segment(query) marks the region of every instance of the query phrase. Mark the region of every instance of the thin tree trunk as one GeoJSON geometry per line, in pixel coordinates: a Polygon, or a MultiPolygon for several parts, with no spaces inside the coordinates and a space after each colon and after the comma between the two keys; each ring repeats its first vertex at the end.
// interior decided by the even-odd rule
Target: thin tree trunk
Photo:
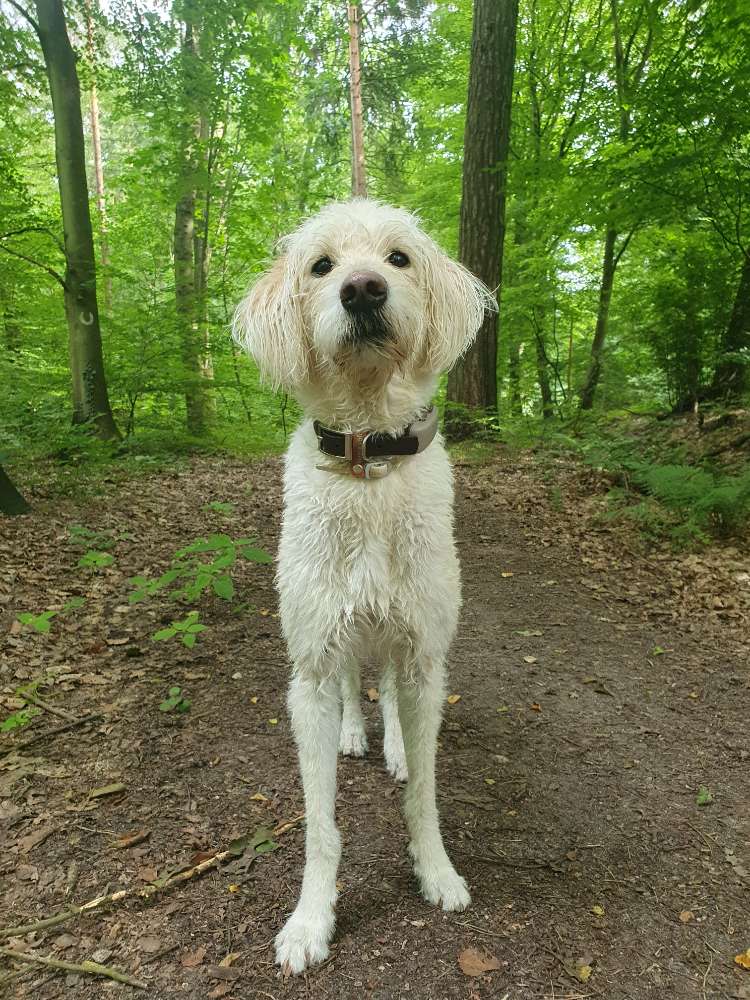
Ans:
{"type": "Polygon", "coordinates": [[[99,239],[104,282],[104,305],[106,313],[110,313],[112,306],[112,283],[109,271],[110,259],[108,240],[108,227],[101,141],[100,116],[95,72],[96,60],[93,19],[90,4],[86,2],[85,11],[88,55],[93,81],[90,88],[89,99],[90,124],[93,150],[97,208],[99,219],[99,239]]]}
{"type": "MultiPolygon", "coordinates": [[[[491,288],[497,288],[499,302],[505,223],[505,194],[510,132],[512,89],[514,70],[518,0],[475,0],[464,147],[463,180],[459,235],[459,257],[463,264],[491,288]]],[[[497,412],[497,315],[488,314],[471,348],[452,370],[448,380],[446,430],[452,438],[471,434],[475,425],[471,411],[497,412]]]]}
{"type": "Polygon", "coordinates": [[[590,364],[584,384],[580,392],[580,407],[583,411],[592,409],[594,398],[601,374],[604,348],[608,328],[610,307],[616,266],[615,246],[618,232],[608,227],[605,237],[601,279],[595,331],[592,343],[590,364]]]}
{"type": "Polygon", "coordinates": [[[509,403],[510,412],[512,416],[522,416],[522,407],[520,381],[520,344],[514,336],[510,341],[508,361],[509,403]]]}
{"type": "Polygon", "coordinates": [[[744,260],[730,318],[722,339],[719,360],[714,373],[710,394],[716,398],[738,399],[746,392],[750,381],[750,357],[744,363],[736,357],[727,356],[744,352],[750,355],[750,252],[744,260]]]}
{"type": "Polygon", "coordinates": [[[199,58],[199,27],[196,13],[189,4],[184,15],[184,36],[182,50],[184,115],[174,232],[175,302],[185,382],[186,427],[190,433],[199,436],[204,434],[209,423],[210,409],[207,376],[211,368],[206,369],[205,331],[200,327],[201,303],[205,299],[204,281],[207,262],[205,254],[206,233],[197,218],[199,158],[205,156],[205,119],[200,110],[200,95],[195,92],[199,58]]]}
{"type": "Polygon", "coordinates": [[[537,380],[539,385],[541,401],[541,411],[544,420],[552,419],[554,415],[554,402],[549,375],[549,368],[544,333],[544,318],[542,313],[541,318],[534,317],[532,321],[535,342],[536,356],[537,380]]]}
{"type": "Polygon", "coordinates": [[[360,11],[358,2],[347,3],[348,15],[351,123],[352,135],[352,195],[358,197],[365,197],[367,193],[366,171],[364,145],[363,112],[361,89],[360,37],[360,11]]]}
{"type": "Polygon", "coordinates": [[[92,423],[101,438],[119,438],[110,406],[105,377],[96,290],[96,272],[93,239],[89,207],[79,81],[77,75],[75,54],[70,44],[61,0],[36,0],[37,29],[46,64],[53,109],[58,182],[63,222],[66,265],[64,298],[69,334],[73,403],[73,423],[92,423]]]}
{"type": "Polygon", "coordinates": [[[0,513],[11,515],[16,515],[28,512],[30,507],[13,483],[0,464],[0,513]]]}

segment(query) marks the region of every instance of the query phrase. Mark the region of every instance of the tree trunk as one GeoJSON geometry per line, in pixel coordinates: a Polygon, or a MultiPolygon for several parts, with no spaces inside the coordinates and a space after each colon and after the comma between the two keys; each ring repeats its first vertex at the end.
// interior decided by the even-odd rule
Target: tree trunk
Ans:
{"type": "MultiPolygon", "coordinates": [[[[515,53],[518,0],[475,0],[464,147],[463,180],[459,235],[459,257],[462,263],[491,288],[496,288],[499,302],[505,223],[505,197],[515,53]]],[[[497,408],[497,315],[487,314],[472,346],[451,372],[448,379],[446,431],[453,437],[465,436],[473,431],[472,411],[496,412],[497,408]]]]}
{"type": "Polygon", "coordinates": [[[0,464],[0,513],[11,515],[16,515],[28,512],[30,508],[28,504],[19,492],[0,464]]]}
{"type": "Polygon", "coordinates": [[[537,381],[539,385],[541,400],[541,411],[544,420],[552,419],[554,415],[554,402],[549,375],[549,370],[544,333],[543,318],[541,321],[534,319],[534,333],[536,352],[537,381]]]}
{"type": "Polygon", "coordinates": [[[119,437],[110,406],[105,377],[97,301],[94,247],[89,207],[79,81],[77,75],[75,55],[70,44],[61,0],[36,0],[38,33],[48,73],[54,118],[58,182],[63,222],[66,265],[64,298],[69,335],[73,404],[73,420],[75,424],[92,423],[100,437],[110,439],[119,437]]]}
{"type": "MultiPolygon", "coordinates": [[[[89,94],[90,125],[93,151],[97,209],[99,218],[99,237],[102,267],[104,274],[104,306],[106,314],[112,311],[112,283],[109,271],[110,258],[108,240],[108,231],[105,188],[103,166],[98,96],[96,80],[94,75],[89,94]]],[[[95,74],[96,58],[93,21],[90,3],[85,3],[85,12],[87,35],[87,47],[91,73],[95,74]]]]}
{"type": "Polygon", "coordinates": [[[508,361],[509,403],[510,412],[512,416],[521,416],[523,411],[522,406],[520,380],[520,342],[514,337],[510,341],[508,361]]]}
{"type": "Polygon", "coordinates": [[[600,287],[595,331],[591,349],[591,359],[587,375],[580,393],[580,407],[583,411],[592,409],[595,395],[601,374],[604,348],[608,327],[610,306],[617,260],[615,253],[617,234],[614,229],[609,228],[606,232],[602,268],[602,277],[600,287]]]}
{"type": "Polygon", "coordinates": [[[348,12],[351,123],[352,135],[352,195],[365,198],[367,192],[363,126],[363,112],[361,92],[360,33],[360,14],[358,2],[347,3],[348,12]]]}
{"type": "Polygon", "coordinates": [[[208,200],[203,206],[203,218],[197,218],[197,207],[200,195],[197,184],[208,132],[205,116],[201,112],[201,96],[196,90],[199,84],[199,27],[193,7],[188,4],[184,16],[184,36],[182,48],[183,96],[183,119],[174,234],[175,304],[185,383],[186,425],[188,432],[199,437],[206,432],[210,420],[211,408],[209,381],[212,371],[207,352],[206,280],[208,263],[207,231],[208,219],[208,200]]]}
{"type": "Polygon", "coordinates": [[[744,362],[738,358],[730,356],[743,352],[750,356],[750,253],[746,254],[744,260],[730,318],[721,341],[720,357],[713,376],[711,394],[714,398],[739,399],[747,391],[750,380],[750,357],[744,362]]]}

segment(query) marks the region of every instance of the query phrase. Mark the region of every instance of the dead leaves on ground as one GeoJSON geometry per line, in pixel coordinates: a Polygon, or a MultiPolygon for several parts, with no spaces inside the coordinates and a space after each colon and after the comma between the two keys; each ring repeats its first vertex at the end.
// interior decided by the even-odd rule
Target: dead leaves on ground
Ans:
{"type": "Polygon", "coordinates": [[[457,959],[460,968],[464,975],[471,977],[477,977],[492,971],[499,970],[502,966],[500,961],[494,956],[470,947],[463,950],[458,954],[457,959]]]}

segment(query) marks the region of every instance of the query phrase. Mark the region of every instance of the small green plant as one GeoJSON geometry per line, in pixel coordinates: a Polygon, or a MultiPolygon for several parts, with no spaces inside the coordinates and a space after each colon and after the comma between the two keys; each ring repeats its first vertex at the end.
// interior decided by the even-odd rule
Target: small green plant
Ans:
{"type": "Polygon", "coordinates": [[[37,632],[43,634],[48,633],[51,627],[51,623],[53,618],[64,614],[71,610],[82,606],[85,602],[84,598],[71,598],[60,610],[46,610],[37,614],[27,612],[18,614],[18,621],[25,625],[29,625],[37,632]]]}
{"type": "Polygon", "coordinates": [[[109,566],[114,563],[114,556],[108,553],[96,550],[88,550],[78,561],[78,566],[82,568],[101,569],[109,566]]]}
{"type": "Polygon", "coordinates": [[[107,549],[112,547],[116,544],[116,540],[110,531],[99,531],[90,529],[85,526],[77,524],[73,524],[68,527],[69,538],[70,543],[78,547],[87,548],[91,547],[101,550],[107,549]]]}
{"type": "Polygon", "coordinates": [[[190,700],[183,697],[182,690],[179,686],[174,686],[169,689],[168,697],[159,704],[159,710],[162,712],[173,712],[183,713],[189,711],[191,704],[190,700]]]}
{"type": "Polygon", "coordinates": [[[171,598],[195,601],[206,591],[210,590],[217,596],[225,600],[232,600],[235,588],[230,573],[240,558],[260,563],[269,563],[273,560],[266,552],[256,547],[253,539],[247,538],[233,539],[224,534],[215,534],[206,539],[200,538],[175,553],[171,568],[155,580],[140,576],[129,580],[136,588],[129,596],[130,603],[136,603],[156,594],[174,584],[178,584],[170,593],[171,598]]]}
{"type": "Polygon", "coordinates": [[[33,717],[41,714],[41,710],[33,706],[29,706],[13,713],[0,723],[0,732],[9,732],[15,729],[23,727],[29,723],[33,717]]]}
{"type": "Polygon", "coordinates": [[[203,512],[212,512],[227,515],[233,514],[235,510],[235,504],[230,502],[212,501],[203,506],[203,512]]]}
{"type": "Polygon", "coordinates": [[[186,647],[191,648],[195,645],[198,635],[207,628],[199,620],[199,612],[191,611],[184,619],[172,622],[169,626],[158,631],[151,637],[155,641],[165,641],[177,636],[186,647]]]}

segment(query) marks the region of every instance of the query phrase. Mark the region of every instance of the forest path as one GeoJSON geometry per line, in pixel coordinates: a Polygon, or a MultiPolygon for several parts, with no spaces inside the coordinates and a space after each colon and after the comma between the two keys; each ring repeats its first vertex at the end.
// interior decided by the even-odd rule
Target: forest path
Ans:
{"type": "MultiPolygon", "coordinates": [[[[69,961],[95,958],[145,981],[153,998],[450,998],[680,1000],[750,997],[750,975],[733,958],[750,946],[750,798],[747,625],[728,597],[695,597],[713,583],[699,567],[685,588],[682,563],[665,552],[641,553],[594,519],[589,484],[565,466],[502,456],[488,466],[457,469],[457,534],[463,569],[465,605],[451,660],[451,692],[462,696],[447,706],[438,763],[441,809],[447,849],[472,888],[472,909],[448,916],[420,901],[411,875],[397,788],[383,771],[377,706],[364,699],[371,745],[367,759],[341,761],[338,815],[344,842],[337,932],[330,961],[303,979],[283,979],[273,964],[272,939],[295,902],[304,852],[299,825],[280,836],[278,851],[206,874],[145,904],[137,900],[10,944],[69,961]],[[497,970],[466,976],[457,959],[470,947],[496,958],[497,970]],[[698,806],[701,787],[714,799],[698,806]]],[[[12,750],[65,721],[46,714],[0,741],[0,832],[8,846],[0,860],[0,907],[4,925],[39,918],[117,887],[139,886],[225,846],[238,834],[281,824],[302,812],[302,796],[284,702],[287,672],[269,567],[243,563],[234,604],[209,600],[203,617],[209,627],[193,650],[148,638],[177,613],[165,599],[127,606],[128,576],[162,572],[176,548],[211,531],[253,535],[274,552],[280,516],[280,463],[202,460],[169,474],[107,484],[93,501],[35,499],[36,514],[0,523],[0,623],[5,640],[0,670],[4,717],[16,686],[46,673],[45,701],[77,718],[98,711],[101,721],[12,750]],[[115,564],[94,574],[75,568],[83,550],[70,540],[71,523],[113,534],[115,564]],[[77,593],[87,597],[84,607],[56,620],[46,637],[13,624],[17,611],[47,608],[77,593]],[[157,710],[171,684],[181,685],[193,706],[183,716],[157,710]],[[91,799],[88,791],[119,781],[124,791],[91,799]],[[212,501],[234,504],[232,512],[204,509],[212,501]]],[[[132,989],[102,980],[33,969],[11,986],[20,998],[97,997],[132,989]]],[[[363,671],[364,689],[378,682],[363,671]]]]}

